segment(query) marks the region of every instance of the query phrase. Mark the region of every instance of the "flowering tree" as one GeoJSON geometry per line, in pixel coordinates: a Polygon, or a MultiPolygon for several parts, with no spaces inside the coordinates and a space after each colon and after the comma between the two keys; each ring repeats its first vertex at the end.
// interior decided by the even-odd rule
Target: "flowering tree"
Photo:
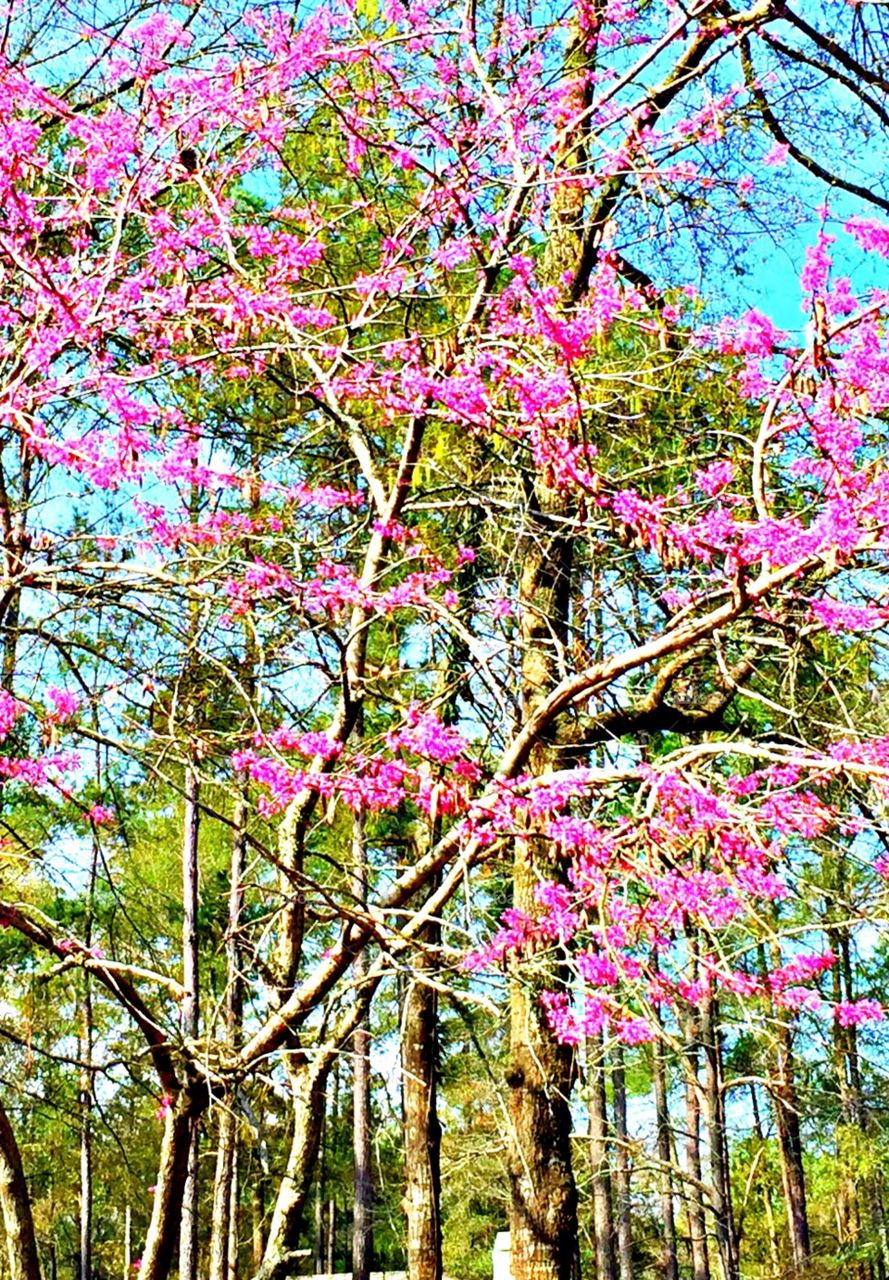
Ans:
{"type": "MultiPolygon", "coordinates": [[[[258,1272],[266,1280],[290,1274],[318,1146],[327,1076],[388,974],[408,970],[432,990],[447,964],[510,968],[509,1139],[515,1276],[574,1276],[580,1261],[568,1107],[580,1045],[690,1042],[688,1097],[698,1107],[701,1046],[715,1244],[725,1277],[739,1273],[719,1088],[719,1000],[778,1025],[773,1079],[795,1266],[809,1258],[791,1050],[795,1017],[818,1012],[844,1032],[883,1016],[877,1001],[817,988],[837,955],[814,941],[824,922],[787,907],[806,900],[807,858],[827,840],[864,860],[886,780],[887,743],[866,710],[836,732],[785,706],[774,655],[826,668],[887,618],[881,583],[889,497],[881,459],[888,386],[883,293],[834,276],[827,230],[808,248],[799,285],[806,334],[783,333],[761,312],[712,317],[687,279],[703,237],[698,214],[723,225],[780,195],[782,165],[833,183],[844,201],[888,207],[881,192],[816,154],[777,109],[796,64],[843,87],[836,118],[885,122],[885,83],[867,65],[856,15],[845,47],[785,7],[578,7],[570,19],[397,4],[319,7],[297,24],[279,10],[240,17],[227,53],[190,53],[191,25],[161,11],[114,34],[83,31],[97,93],[76,102],[19,61],[4,64],[0,244],[4,681],[0,770],[12,833],[29,861],[63,832],[90,881],[84,930],[37,908],[30,862],[2,905],[3,920],[64,970],[76,967],[139,1029],[154,1067],[163,1140],[141,1271],[166,1280],[185,1216],[194,1231],[199,1120],[211,1109],[219,1127],[211,1252],[215,1280],[227,1271],[238,1095],[266,1071],[288,1087],[293,1134],[258,1272]],[[134,940],[95,939],[95,882],[119,883],[139,788],[183,796],[186,939],[145,963],[134,940]],[[224,1006],[199,1002],[198,817],[231,842],[224,1006]],[[437,927],[474,869],[509,854],[514,901],[494,939],[439,939],[437,927]],[[642,227],[657,251],[636,257],[642,227]]],[[[841,232],[866,267],[889,256],[889,229],[867,209],[844,207],[841,232]]],[[[441,1262],[436,1227],[413,1233],[412,1273],[435,1277],[441,1262]]],[[[596,1205],[599,1274],[615,1270],[607,1195],[596,1205]]],[[[20,1193],[4,1201],[10,1238],[27,1239],[27,1207],[20,1193]]],[[[705,1236],[692,1229],[695,1277],[706,1275],[705,1236]]],[[[34,1275],[31,1247],[12,1257],[13,1274],[34,1275]]],[[[702,1184],[695,1119],[688,1178],[702,1184]]],[[[196,1267],[193,1243],[179,1255],[182,1280],[196,1267]]]]}

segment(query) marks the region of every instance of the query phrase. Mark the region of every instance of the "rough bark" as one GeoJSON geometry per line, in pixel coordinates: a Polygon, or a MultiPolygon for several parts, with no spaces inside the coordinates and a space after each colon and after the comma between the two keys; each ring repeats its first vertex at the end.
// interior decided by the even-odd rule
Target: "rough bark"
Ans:
{"type": "Polygon", "coordinates": [[[325,1198],[327,1182],[326,1137],[326,1116],[325,1114],[319,1139],[319,1150],[317,1160],[317,1173],[315,1182],[314,1229],[314,1244],[313,1271],[316,1275],[325,1272],[325,1198]]]}
{"type": "MultiPolygon", "coordinates": [[[[772,1201],[771,1189],[768,1178],[762,1178],[762,1200],[769,1245],[769,1254],[773,1272],[777,1276],[780,1270],[780,1248],[772,1201]]],[[[756,1084],[752,1080],[749,1084],[749,1090],[753,1119],[754,1133],[761,1147],[765,1145],[765,1136],[762,1124],[756,1084]]],[[[740,1243],[741,1233],[739,1228],[738,1237],[740,1243]]]]}
{"type": "MultiPolygon", "coordinates": [[[[232,1246],[232,1240],[237,1240],[237,1210],[236,1177],[238,1126],[235,1095],[232,1091],[223,1101],[218,1127],[217,1157],[215,1171],[209,1265],[209,1280],[229,1280],[236,1270],[237,1252],[232,1246]]],[[[227,929],[225,941],[227,977],[225,1020],[225,1037],[227,1048],[233,1052],[239,1047],[243,1007],[243,982],[241,971],[240,927],[243,908],[243,882],[246,846],[246,804],[239,798],[233,817],[234,834],[231,851],[227,929]]]]}
{"type": "Polygon", "coordinates": [[[182,1089],[176,1096],[165,1103],[164,1127],[155,1192],[152,1198],[152,1215],[143,1252],[140,1280],[167,1280],[180,1236],[183,1197],[193,1136],[199,1117],[207,1105],[206,1087],[197,1086],[190,1089],[182,1089]]]}
{"type": "Polygon", "coordinates": [[[627,1102],[623,1047],[618,1043],[613,1052],[614,1060],[612,1070],[613,1104],[615,1148],[615,1176],[618,1271],[621,1280],[633,1280],[633,1260],[631,1206],[631,1176],[627,1119],[627,1102]]]}
{"type": "Polygon", "coordinates": [[[40,1280],[40,1271],[30,1199],[24,1174],[20,1151],[6,1110],[0,1103],[0,1206],[2,1210],[10,1280],[40,1280]]]}
{"type": "MultiPolygon", "coordinates": [[[[181,1024],[184,1037],[193,1040],[197,1038],[199,1026],[199,951],[197,921],[198,911],[198,868],[199,784],[194,766],[189,763],[185,770],[183,850],[182,858],[183,894],[183,987],[185,992],[181,1009],[181,1024]]],[[[198,1260],[198,1116],[192,1116],[181,1208],[181,1224],[179,1254],[179,1280],[197,1280],[198,1260]]]]}
{"type": "Polygon", "coordinates": [[[724,1101],[722,1085],[722,1054],[717,1022],[717,1004],[711,994],[702,1003],[700,1024],[704,1066],[704,1103],[706,1115],[711,1191],[710,1195],[722,1280],[738,1280],[738,1261],[734,1225],[728,1150],[724,1114],[724,1101]]]}
{"type": "MultiPolygon", "coordinates": [[[[79,1259],[79,1275],[82,1280],[91,1280],[92,1272],[92,993],[90,987],[90,974],[83,973],[83,994],[81,1008],[81,1036],[78,1041],[81,1052],[81,1079],[79,1083],[78,1100],[81,1111],[81,1255],[79,1259]]],[[[87,946],[91,930],[87,928],[87,946]]]]}
{"type": "Polygon", "coordinates": [[[700,1136],[699,1059],[696,1023],[691,1019],[689,1030],[689,1044],[686,1054],[686,1085],[685,1090],[686,1112],[686,1128],[687,1210],[692,1268],[692,1280],[710,1280],[709,1254],[702,1191],[703,1181],[700,1136]]]}
{"type": "Polygon", "coordinates": [[[92,1280],[92,1214],[93,1192],[92,1153],[92,1029],[92,1003],[89,982],[89,974],[84,974],[85,987],[82,1005],[82,1035],[80,1040],[81,1066],[79,1087],[80,1129],[80,1227],[79,1273],[80,1280],[92,1280]]]}
{"type": "Polygon", "coordinates": [[[592,1175],[593,1227],[597,1280],[617,1280],[618,1268],[615,1250],[615,1234],[612,1201],[612,1181],[608,1145],[608,1125],[604,1059],[601,1038],[597,1037],[591,1044],[592,1051],[589,1072],[590,1085],[589,1110],[590,1148],[592,1175]]]}
{"type": "Polygon", "coordinates": [[[659,1274],[663,1280],[678,1280],[679,1276],[673,1188],[673,1155],[667,1084],[667,1073],[663,1042],[659,1039],[653,1044],[653,1081],[656,1109],[659,1200],[662,1223],[662,1250],[659,1263],[659,1274]]]}
{"type": "MultiPolygon", "coordinates": [[[[81,1009],[79,1105],[80,1109],[80,1247],[79,1271],[80,1280],[91,1280],[93,1270],[92,1261],[93,1213],[93,1151],[92,1134],[93,1082],[93,1012],[91,978],[86,970],[82,976],[83,990],[81,1009]]],[[[97,842],[94,837],[91,854],[86,912],[84,926],[84,945],[88,950],[92,946],[94,902],[99,851],[97,842]]],[[[101,778],[101,767],[97,756],[97,780],[101,778]]]]}
{"type": "MultiPolygon", "coordinates": [[[[565,977],[552,970],[530,972],[527,966],[515,965],[510,986],[510,1064],[507,1074],[510,1119],[511,1251],[513,1280],[574,1280],[579,1271],[577,1201],[571,1155],[571,1118],[569,1102],[575,1068],[572,1050],[556,1041],[540,1003],[541,990],[557,988],[565,977]]],[[[520,632],[522,644],[522,715],[527,720],[557,681],[560,652],[567,637],[572,565],[572,542],[559,536],[561,499],[541,483],[528,479],[528,533],[520,586],[520,632]]],[[[514,844],[513,905],[532,916],[539,910],[535,891],[542,876],[559,879],[564,870],[553,863],[546,840],[532,829],[514,844]]],[[[559,749],[552,740],[536,742],[529,759],[529,771],[539,774],[559,761],[559,749]]]]}
{"type": "Polygon", "coordinates": [[[329,1275],[333,1275],[335,1267],[336,1245],[337,1210],[335,1198],[330,1198],[327,1205],[327,1225],[325,1271],[329,1275]]]}
{"type": "MultiPolygon", "coordinates": [[[[368,1024],[369,1010],[362,1019],[353,1036],[353,1152],[354,1184],[352,1250],[352,1280],[368,1280],[372,1264],[373,1242],[373,1184],[370,1097],[370,1034],[368,1024]]],[[[353,882],[355,899],[360,906],[366,905],[368,884],[367,858],[361,815],[355,815],[353,830],[353,882]]],[[[356,988],[360,989],[367,976],[368,960],[366,948],[362,948],[356,956],[353,971],[356,988]]]]}
{"type": "MultiPolygon", "coordinates": [[[[436,1102],[437,1080],[437,993],[428,985],[412,979],[405,994],[401,1033],[404,1123],[406,1242],[409,1280],[442,1280],[442,1247],[440,1213],[440,1130],[436,1102]]],[[[422,954],[414,964],[422,965],[422,954]]]]}
{"type": "Polygon", "coordinates": [[[333,1058],[333,1054],[323,1054],[314,1060],[290,1065],[288,1071],[292,1100],[293,1130],[287,1164],[280,1185],[261,1263],[254,1280],[283,1280],[294,1273],[296,1260],[295,1255],[312,1177],[318,1152],[324,1113],[326,1084],[333,1058]]]}
{"type": "Polygon", "coordinates": [[[794,1271],[802,1273],[808,1265],[811,1251],[798,1105],[796,1091],[794,1059],[791,1028],[783,1017],[778,1027],[774,1069],[771,1084],[779,1146],[782,1180],[794,1271]]]}
{"type": "Polygon", "coordinates": [[[218,1124],[217,1151],[214,1182],[209,1263],[209,1280],[228,1280],[231,1268],[230,1247],[232,1230],[234,1181],[238,1126],[237,1117],[229,1105],[225,1105],[221,1111],[218,1124]]]}

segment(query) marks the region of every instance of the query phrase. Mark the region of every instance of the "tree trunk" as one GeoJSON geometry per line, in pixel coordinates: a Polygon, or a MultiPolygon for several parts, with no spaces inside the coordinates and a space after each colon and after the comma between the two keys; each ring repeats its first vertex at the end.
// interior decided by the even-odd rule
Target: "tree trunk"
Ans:
{"type": "Polygon", "coordinates": [[[810,1241],[798,1106],[797,1102],[791,1028],[783,1016],[778,1025],[775,1066],[771,1088],[777,1127],[783,1187],[794,1271],[801,1273],[807,1268],[810,1256],[810,1241]]]}
{"type": "MultiPolygon", "coordinates": [[[[576,1187],[572,1168],[570,1096],[575,1074],[574,1051],[557,1041],[543,1013],[540,1001],[542,990],[564,987],[568,976],[555,970],[529,975],[514,963],[510,988],[510,1064],[508,1069],[510,1132],[509,1169],[511,1189],[511,1263],[513,1280],[576,1280],[580,1270],[576,1187]]],[[[527,721],[557,682],[568,643],[574,560],[573,540],[565,535],[566,497],[554,488],[547,475],[535,472],[525,475],[526,524],[521,549],[522,564],[519,583],[519,634],[521,646],[521,716],[527,721]]],[[[556,183],[542,274],[544,282],[558,287],[566,270],[576,269],[582,249],[578,217],[584,198],[580,184],[556,183]]],[[[531,826],[525,838],[515,840],[512,906],[533,917],[540,910],[535,891],[541,878],[565,880],[565,869],[555,864],[548,840],[531,826]]],[[[586,38],[576,27],[562,66],[567,86],[585,84],[586,38]]],[[[566,136],[553,163],[557,172],[583,168],[585,157],[582,140],[586,122],[566,136]]],[[[535,744],[528,758],[528,773],[541,775],[564,759],[551,732],[535,744]]],[[[586,87],[573,90],[578,108],[585,102],[586,87]]]]}
{"type": "Polygon", "coordinates": [[[92,1004],[88,973],[83,974],[85,986],[82,1007],[81,1065],[79,1094],[80,1116],[80,1235],[79,1271],[80,1280],[92,1280],[92,1209],[93,1195],[92,1162],[92,1004]]]}
{"type": "Polygon", "coordinates": [[[181,1089],[175,1099],[168,1100],[164,1112],[164,1128],[155,1193],[152,1198],[152,1214],[143,1254],[140,1280],[167,1280],[177,1243],[181,1238],[183,1200],[193,1136],[200,1116],[207,1104],[206,1091],[181,1089]]]}
{"type": "Polygon", "coordinates": [[[626,1085],[623,1046],[619,1044],[614,1047],[614,1062],[612,1074],[615,1151],[615,1174],[618,1268],[620,1280],[633,1280],[633,1262],[631,1216],[631,1176],[628,1141],[626,1085]]]}
{"type": "Polygon", "coordinates": [[[0,1103],[0,1203],[5,1231],[10,1280],[40,1280],[40,1271],[31,1206],[23,1169],[20,1151],[5,1108],[0,1103]]]}
{"type": "Polygon", "coordinates": [[[322,1054],[314,1061],[288,1066],[293,1108],[293,1132],[286,1169],[280,1183],[274,1211],[261,1264],[254,1280],[282,1280],[294,1274],[295,1258],[303,1216],[318,1152],[324,1114],[326,1081],[333,1061],[333,1054],[322,1054]]]}
{"type": "MultiPolygon", "coordinates": [[[[553,970],[527,973],[519,961],[513,964],[510,988],[510,1065],[508,1071],[510,1128],[511,1252],[513,1280],[574,1280],[579,1272],[577,1198],[572,1166],[570,1096],[575,1070],[573,1050],[557,1041],[541,1006],[541,991],[565,985],[565,975],[553,970]]],[[[527,492],[529,526],[520,585],[522,713],[526,719],[546,696],[558,677],[559,654],[567,636],[572,564],[572,543],[560,536],[562,497],[529,477],[527,492]]],[[[554,865],[546,837],[531,828],[525,837],[516,840],[513,875],[513,906],[532,917],[540,910],[535,893],[541,877],[562,879],[565,870],[554,865]]],[[[554,741],[540,741],[530,753],[529,772],[538,774],[558,765],[559,751],[554,741]]]]}
{"type": "MultiPolygon", "coordinates": [[[[213,1208],[209,1268],[209,1280],[229,1280],[236,1269],[236,1256],[232,1257],[231,1242],[237,1235],[236,1163],[237,1159],[238,1121],[235,1095],[231,1093],[224,1099],[219,1121],[217,1155],[214,1183],[213,1208]]],[[[245,864],[247,808],[244,799],[238,798],[233,816],[234,830],[230,867],[228,918],[225,942],[227,969],[225,1036],[227,1048],[233,1053],[237,1048],[240,1040],[243,1008],[243,981],[241,973],[240,927],[243,908],[243,881],[245,864]]]]}
{"type": "Polygon", "coordinates": [[[700,1142],[700,1112],[698,1063],[697,1029],[694,1020],[689,1019],[689,1044],[686,1055],[686,1127],[687,1207],[692,1267],[692,1280],[709,1280],[710,1270],[702,1187],[703,1181],[700,1142]]]}
{"type": "MultiPolygon", "coordinates": [[[[82,976],[83,990],[81,1011],[79,1105],[80,1109],[80,1241],[79,1280],[92,1280],[92,1253],[93,1167],[92,1140],[93,1064],[93,1013],[90,973],[85,969],[82,976]]],[[[84,930],[84,943],[88,950],[92,946],[94,901],[99,852],[98,844],[94,833],[92,844],[84,930]]],[[[97,786],[101,781],[100,759],[97,755],[96,764],[97,786]]]]}
{"type": "MultiPolygon", "coordinates": [[[[372,1264],[373,1240],[373,1197],[370,1078],[370,1034],[368,1026],[369,1009],[353,1035],[353,1132],[354,1190],[352,1244],[352,1280],[368,1280],[372,1264]]],[[[361,815],[356,814],[353,826],[352,852],[354,897],[360,907],[366,905],[368,885],[367,857],[361,815]]],[[[353,972],[356,989],[359,993],[368,971],[367,948],[362,948],[355,957],[353,972]]]]}
{"type": "Polygon", "coordinates": [[[324,1117],[319,1138],[319,1149],[315,1182],[314,1233],[314,1247],[313,1272],[317,1275],[323,1273],[325,1266],[325,1197],[327,1177],[326,1138],[326,1116],[324,1117]]]}
{"type": "Polygon", "coordinates": [[[232,1261],[229,1256],[232,1221],[234,1214],[232,1205],[238,1128],[237,1117],[230,1105],[224,1105],[221,1111],[218,1124],[217,1153],[214,1183],[209,1265],[209,1280],[228,1280],[232,1261]]]}
{"type": "MultiPolygon", "coordinates": [[[[437,1072],[437,994],[427,985],[414,980],[409,983],[404,1000],[401,1035],[403,1085],[407,1269],[409,1280],[442,1280],[442,1248],[440,1214],[440,1130],[436,1102],[437,1072]]],[[[422,965],[423,958],[420,954],[414,965],[422,965]]]]}
{"type": "Polygon", "coordinates": [[[251,1215],[251,1247],[252,1269],[254,1276],[261,1268],[265,1250],[264,1227],[265,1206],[264,1202],[263,1185],[264,1180],[260,1174],[252,1184],[250,1201],[251,1215]]]}
{"type": "MultiPolygon", "coordinates": [[[[185,994],[182,1001],[181,1020],[183,1035],[190,1040],[197,1039],[199,1028],[199,951],[197,924],[199,876],[198,866],[199,784],[194,766],[190,763],[185,768],[183,853],[182,862],[183,886],[183,986],[185,994]]],[[[195,1114],[192,1119],[181,1208],[181,1222],[179,1256],[179,1280],[197,1280],[198,1260],[198,1118],[195,1114]]]]}
{"type": "Polygon", "coordinates": [[[123,1262],[123,1280],[131,1280],[132,1252],[132,1222],[131,1207],[129,1203],[125,1206],[124,1225],[123,1262]]]}
{"type": "Polygon", "coordinates": [[[711,994],[703,1000],[701,1015],[701,1037],[704,1060],[704,1098],[706,1114],[711,1189],[711,1199],[722,1280],[738,1280],[737,1250],[735,1238],[728,1153],[724,1119],[724,1103],[722,1085],[722,1054],[717,1022],[717,1003],[711,994]]]}
{"type": "MultiPolygon", "coordinates": [[[[336,1198],[332,1195],[328,1199],[326,1210],[326,1237],[325,1272],[329,1275],[333,1274],[335,1269],[337,1214],[336,1198]]],[[[335,1136],[339,1114],[339,1071],[335,1062],[333,1070],[333,1079],[331,1113],[330,1119],[332,1131],[335,1136]]]]}
{"type": "Polygon", "coordinates": [[[336,1250],[336,1235],[337,1215],[335,1198],[331,1197],[328,1202],[327,1207],[326,1265],[325,1270],[327,1275],[334,1275],[336,1250]]]}
{"type": "Polygon", "coordinates": [[[608,1143],[608,1128],[604,1057],[601,1036],[589,1041],[591,1051],[588,1067],[590,1086],[589,1111],[590,1149],[592,1174],[593,1228],[594,1236],[597,1280],[617,1280],[618,1272],[615,1251],[615,1235],[612,1202],[612,1185],[608,1143]]]}
{"type": "Polygon", "coordinates": [[[659,1166],[659,1198],[662,1223],[662,1251],[658,1271],[663,1280],[679,1280],[672,1169],[673,1165],[673,1153],[669,1110],[665,1054],[662,1039],[657,1039],[653,1046],[653,1077],[657,1131],[657,1150],[659,1166]]]}

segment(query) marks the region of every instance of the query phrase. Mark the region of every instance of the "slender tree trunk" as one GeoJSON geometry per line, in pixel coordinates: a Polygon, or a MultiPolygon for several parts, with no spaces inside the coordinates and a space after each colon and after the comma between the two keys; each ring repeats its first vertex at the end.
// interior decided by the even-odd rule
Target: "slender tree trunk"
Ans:
{"type": "Polygon", "coordinates": [[[327,1204],[326,1266],[325,1270],[327,1275],[333,1275],[335,1268],[337,1214],[335,1198],[331,1197],[327,1204]]]}
{"type": "Polygon", "coordinates": [[[131,1276],[132,1258],[132,1220],[131,1207],[129,1203],[125,1206],[124,1225],[123,1258],[123,1271],[122,1280],[132,1280],[131,1276]]]}
{"type": "MultiPolygon", "coordinates": [[[[541,990],[561,986],[566,976],[553,971],[530,974],[515,963],[510,988],[510,1064],[507,1075],[510,1120],[511,1250],[513,1280],[574,1280],[579,1272],[577,1201],[572,1165],[570,1096],[575,1070],[573,1050],[557,1041],[540,1003],[541,990]]],[[[530,716],[557,679],[559,646],[567,635],[572,565],[572,544],[560,535],[563,499],[529,478],[527,492],[529,530],[520,585],[522,716],[530,716]]],[[[540,909],[535,893],[542,875],[557,878],[565,872],[553,864],[545,836],[531,828],[525,837],[516,840],[513,875],[513,907],[532,916],[540,909]]],[[[538,774],[558,764],[559,752],[554,741],[539,742],[530,755],[529,770],[538,774]]]]}
{"type": "Polygon", "coordinates": [[[6,1253],[9,1269],[9,1280],[40,1280],[40,1271],[31,1206],[19,1148],[5,1108],[0,1103],[0,1197],[6,1241],[6,1253]]]}
{"type": "Polygon", "coordinates": [[[612,1203],[612,1183],[608,1144],[608,1126],[604,1055],[601,1036],[588,1041],[591,1050],[588,1066],[589,1082],[589,1122],[592,1177],[593,1225],[597,1280],[618,1280],[618,1268],[615,1250],[615,1233],[612,1203]]]}
{"type": "Polygon", "coordinates": [[[252,1271],[254,1275],[258,1273],[261,1267],[265,1250],[264,1227],[265,1206],[263,1189],[264,1180],[261,1176],[254,1180],[251,1190],[250,1204],[251,1214],[251,1247],[252,1271]]]}
{"type": "MultiPolygon", "coordinates": [[[[329,1275],[333,1274],[335,1269],[337,1214],[336,1198],[332,1194],[327,1201],[325,1272],[329,1275]]],[[[339,1115],[339,1072],[336,1062],[333,1069],[333,1081],[330,1120],[332,1132],[335,1137],[339,1115]]]]}
{"type": "Polygon", "coordinates": [[[139,1280],[167,1280],[177,1244],[181,1239],[182,1209],[193,1135],[200,1116],[206,1108],[208,1099],[205,1088],[198,1090],[181,1089],[175,1098],[167,1100],[164,1111],[164,1127],[155,1192],[152,1198],[152,1214],[143,1254],[139,1280]]]}
{"type": "MultiPolygon", "coordinates": [[[[80,1280],[92,1280],[93,1188],[92,1111],[94,1085],[93,1076],[93,1012],[91,978],[85,969],[82,975],[83,990],[81,1010],[79,1103],[80,1107],[80,1280]]],[[[92,842],[84,930],[84,943],[88,949],[92,946],[94,905],[99,853],[98,842],[94,832],[92,842]]],[[[101,787],[101,758],[97,747],[96,762],[96,785],[101,787]]]]}
{"type": "Polygon", "coordinates": [[[738,1272],[728,1153],[724,1119],[721,1047],[717,1023],[717,1005],[712,995],[708,995],[702,1003],[701,1022],[701,1035],[704,1063],[704,1096],[707,1126],[712,1205],[722,1280],[737,1280],[738,1272]]]}
{"type": "MultiPolygon", "coordinates": [[[[197,1039],[199,1028],[199,948],[197,923],[199,878],[198,857],[199,809],[199,782],[193,764],[188,763],[185,770],[183,855],[182,860],[183,890],[183,986],[185,993],[182,1003],[181,1020],[183,1035],[190,1040],[197,1039]]],[[[198,1118],[195,1114],[192,1118],[185,1182],[182,1195],[179,1258],[179,1280],[197,1280],[198,1260],[198,1118]]]]}
{"type": "Polygon", "coordinates": [[[88,971],[83,973],[84,988],[81,1011],[82,1029],[80,1040],[81,1063],[79,1096],[80,1116],[80,1235],[79,1271],[80,1280],[92,1280],[92,1214],[93,1192],[92,1161],[92,1047],[93,1043],[92,996],[88,971]]]}
{"type": "Polygon", "coordinates": [[[708,1247],[702,1189],[703,1181],[700,1138],[699,1060],[696,1023],[690,1018],[689,1029],[689,1044],[686,1055],[686,1164],[688,1177],[687,1184],[687,1213],[691,1250],[692,1280],[709,1280],[710,1275],[708,1247]]]}
{"type": "MultiPolygon", "coordinates": [[[[778,1235],[774,1215],[769,1177],[763,1177],[761,1184],[763,1207],[769,1244],[769,1253],[773,1274],[776,1278],[780,1273],[780,1252],[778,1235]]],[[[762,1124],[756,1085],[751,1080],[749,1087],[754,1128],[754,1133],[762,1149],[765,1143],[765,1136],[762,1124]]]]}
{"type": "MultiPolygon", "coordinates": [[[[405,993],[401,1035],[403,1087],[405,1174],[406,1185],[405,1202],[407,1225],[407,1260],[409,1280],[442,1280],[442,1248],[440,1214],[440,1131],[436,1101],[437,1073],[437,994],[426,984],[412,980],[405,993]]],[[[414,965],[423,964],[420,955],[414,965]]]]}
{"type": "Polygon", "coordinates": [[[238,1274],[240,1234],[239,1195],[240,1183],[240,1158],[238,1142],[234,1147],[232,1159],[231,1198],[231,1209],[229,1215],[229,1237],[227,1257],[227,1273],[226,1280],[237,1280],[238,1274]]]}
{"type": "Polygon", "coordinates": [[[791,1027],[782,1015],[778,1025],[775,1064],[771,1087],[779,1144],[783,1187],[787,1216],[794,1272],[802,1273],[808,1265],[810,1257],[810,1240],[798,1105],[796,1091],[791,1027]]]}
{"type": "Polygon", "coordinates": [[[633,1280],[633,1259],[631,1205],[631,1175],[627,1118],[627,1103],[623,1045],[617,1044],[613,1050],[614,1062],[612,1070],[613,1104],[615,1147],[615,1177],[618,1265],[620,1280],[633,1280]]]}
{"type": "Polygon", "coordinates": [[[286,1168],[280,1184],[261,1264],[256,1273],[255,1280],[282,1280],[294,1274],[296,1250],[319,1147],[324,1111],[326,1082],[333,1059],[333,1054],[323,1054],[313,1061],[306,1061],[288,1068],[292,1100],[293,1133],[286,1168]]]}
{"type": "MultiPolygon", "coordinates": [[[[372,1264],[373,1242],[373,1197],[370,1076],[370,1039],[368,1010],[355,1032],[353,1042],[353,1135],[354,1191],[352,1246],[352,1280],[368,1280],[372,1264]]],[[[368,870],[366,849],[361,814],[354,817],[352,848],[354,898],[360,906],[366,905],[368,885],[368,870]]],[[[367,950],[363,947],[356,956],[353,967],[354,981],[359,992],[368,970],[367,950]]]]}
{"type": "Polygon", "coordinates": [[[673,1165],[673,1155],[667,1084],[667,1073],[663,1042],[660,1038],[653,1044],[653,1078],[657,1131],[657,1150],[659,1165],[659,1199],[662,1224],[662,1250],[658,1273],[664,1280],[679,1280],[672,1169],[673,1165]]]}
{"type": "Polygon", "coordinates": [[[218,1123],[217,1154],[215,1172],[209,1264],[209,1280],[228,1280],[233,1260],[229,1256],[233,1220],[235,1216],[233,1204],[234,1180],[238,1130],[237,1117],[229,1105],[224,1105],[218,1123]]]}
{"type": "MultiPolygon", "coordinates": [[[[218,1127],[217,1157],[214,1181],[213,1211],[210,1247],[209,1280],[229,1280],[236,1269],[237,1258],[231,1252],[232,1237],[237,1238],[236,1162],[239,1126],[234,1093],[232,1091],[223,1101],[218,1127]]],[[[243,881],[245,864],[247,808],[243,798],[239,798],[235,806],[229,886],[228,919],[225,944],[227,965],[226,1008],[226,1044],[231,1053],[236,1050],[240,1041],[243,1007],[243,982],[241,971],[240,927],[243,908],[243,881]]]]}
{"type": "Polygon", "coordinates": [[[313,1272],[317,1275],[323,1273],[325,1264],[325,1198],[327,1178],[326,1114],[320,1133],[315,1183],[313,1272]]]}

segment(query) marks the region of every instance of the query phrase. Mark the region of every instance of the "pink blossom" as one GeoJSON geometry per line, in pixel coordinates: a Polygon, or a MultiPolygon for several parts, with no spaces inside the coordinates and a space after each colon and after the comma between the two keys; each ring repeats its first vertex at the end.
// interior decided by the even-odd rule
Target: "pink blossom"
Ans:
{"type": "Polygon", "coordinates": [[[23,713],[24,709],[12,695],[7,690],[0,690],[0,739],[6,737],[13,727],[17,720],[23,713]]]}
{"type": "Polygon", "coordinates": [[[46,719],[52,723],[61,724],[71,719],[76,715],[80,705],[79,700],[76,695],[69,691],[52,686],[47,691],[47,697],[53,705],[47,712],[46,719]]]}
{"type": "Polygon", "coordinates": [[[860,1025],[865,1023],[883,1021],[885,1017],[885,1011],[880,1002],[874,999],[865,998],[856,1001],[839,1003],[834,1007],[834,1016],[841,1026],[847,1027],[860,1025]]]}
{"type": "Polygon", "coordinates": [[[765,166],[774,167],[781,167],[786,164],[789,153],[789,144],[775,143],[770,150],[763,158],[762,162],[765,166]]]}

